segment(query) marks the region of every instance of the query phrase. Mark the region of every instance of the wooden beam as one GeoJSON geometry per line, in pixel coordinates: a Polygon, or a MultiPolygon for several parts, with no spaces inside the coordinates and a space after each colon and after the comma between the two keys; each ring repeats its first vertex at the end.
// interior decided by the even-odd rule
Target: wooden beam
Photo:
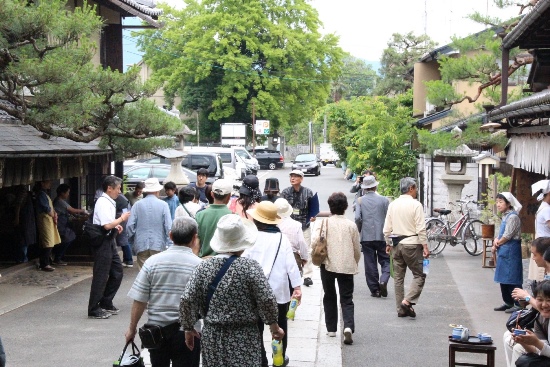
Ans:
{"type": "Polygon", "coordinates": [[[519,127],[508,129],[508,133],[511,134],[518,134],[539,133],[550,133],[550,125],[545,125],[541,126],[537,126],[519,127]]]}

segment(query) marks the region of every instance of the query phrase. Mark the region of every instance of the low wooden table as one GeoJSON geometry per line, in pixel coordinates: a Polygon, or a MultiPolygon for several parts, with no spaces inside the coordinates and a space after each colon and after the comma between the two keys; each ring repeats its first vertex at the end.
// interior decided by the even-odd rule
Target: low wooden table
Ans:
{"type": "Polygon", "coordinates": [[[483,345],[479,344],[467,344],[457,343],[449,340],[449,367],[462,366],[487,367],[495,367],[495,351],[497,348],[492,344],[483,345]],[[461,362],[456,362],[456,352],[465,353],[486,354],[487,358],[486,364],[467,363],[461,362]]]}

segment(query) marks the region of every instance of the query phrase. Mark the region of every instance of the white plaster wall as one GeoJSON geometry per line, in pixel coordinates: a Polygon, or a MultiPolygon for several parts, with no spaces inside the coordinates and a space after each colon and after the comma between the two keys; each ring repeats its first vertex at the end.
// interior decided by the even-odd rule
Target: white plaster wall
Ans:
{"type": "MultiPolygon", "coordinates": [[[[444,162],[434,162],[433,175],[433,198],[434,208],[451,208],[449,204],[448,194],[449,194],[447,186],[440,178],[445,174],[445,166],[444,162]]],[[[431,202],[432,198],[430,197],[431,193],[431,161],[429,157],[425,159],[419,159],[418,162],[420,171],[424,171],[424,202],[422,203],[425,209],[426,216],[430,214],[431,202]]],[[[478,176],[478,165],[475,163],[467,163],[466,176],[471,176],[474,178],[470,183],[466,184],[462,192],[462,199],[467,195],[474,195],[472,200],[478,200],[477,196],[478,176]]],[[[451,164],[451,170],[458,170],[459,166],[458,164],[451,164]]]]}

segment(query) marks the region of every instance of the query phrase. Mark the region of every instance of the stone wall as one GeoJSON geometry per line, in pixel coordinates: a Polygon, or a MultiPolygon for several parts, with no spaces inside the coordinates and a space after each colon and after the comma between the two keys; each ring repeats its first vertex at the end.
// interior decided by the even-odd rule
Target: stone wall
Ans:
{"type": "MultiPolygon", "coordinates": [[[[434,162],[433,175],[433,208],[441,208],[454,209],[449,203],[448,197],[449,193],[447,185],[440,179],[445,173],[445,162],[434,162]]],[[[418,159],[418,170],[424,172],[424,187],[420,188],[423,192],[423,207],[424,205],[426,215],[429,216],[431,207],[431,158],[429,156],[418,159]]],[[[466,175],[474,177],[474,178],[470,183],[466,184],[462,192],[462,198],[464,198],[468,195],[473,195],[473,200],[478,200],[478,163],[467,163],[466,175]]],[[[459,168],[458,164],[451,164],[451,170],[457,170],[459,168]]]]}

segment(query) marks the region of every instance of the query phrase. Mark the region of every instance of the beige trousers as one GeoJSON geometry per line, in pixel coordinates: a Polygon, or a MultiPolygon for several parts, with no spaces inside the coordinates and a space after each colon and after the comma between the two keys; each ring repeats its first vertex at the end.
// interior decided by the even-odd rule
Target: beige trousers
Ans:
{"type": "MultiPolygon", "coordinates": [[[[313,273],[313,265],[311,261],[311,257],[310,255],[310,259],[307,262],[303,268],[303,277],[306,278],[311,278],[311,277],[313,273]]],[[[303,231],[304,238],[308,249],[308,253],[311,255],[311,227],[308,227],[307,229],[303,231]]]]}
{"type": "Polygon", "coordinates": [[[423,249],[422,245],[400,244],[392,248],[394,273],[394,280],[396,304],[397,311],[401,312],[400,306],[403,300],[405,299],[411,303],[416,304],[422,292],[426,276],[423,272],[423,249]],[[411,270],[413,277],[410,291],[405,295],[404,286],[404,280],[407,268],[411,270]]]}
{"type": "Polygon", "coordinates": [[[141,269],[145,261],[150,257],[160,252],[161,251],[151,250],[147,250],[137,253],[137,261],[138,267],[141,271],[141,269]]]}

